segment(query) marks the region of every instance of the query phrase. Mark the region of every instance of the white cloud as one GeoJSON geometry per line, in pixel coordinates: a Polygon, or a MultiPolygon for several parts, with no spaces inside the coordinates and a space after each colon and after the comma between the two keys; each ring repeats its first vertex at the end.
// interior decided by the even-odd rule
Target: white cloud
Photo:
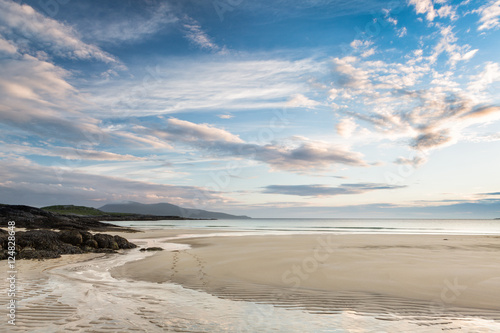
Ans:
{"type": "Polygon", "coordinates": [[[456,20],[458,18],[455,7],[448,5],[442,5],[447,1],[431,0],[409,0],[409,4],[414,6],[417,14],[426,14],[426,19],[429,21],[433,21],[437,17],[441,17],[443,18],[448,17],[452,20],[456,20]],[[436,9],[435,3],[441,5],[440,8],[436,9]]]}
{"type": "Polygon", "coordinates": [[[206,154],[220,158],[243,158],[262,162],[268,165],[274,170],[282,170],[296,172],[322,171],[327,170],[336,164],[342,164],[361,167],[369,166],[363,159],[363,155],[357,152],[350,151],[348,147],[317,140],[310,140],[304,137],[293,137],[288,139],[286,144],[281,144],[276,140],[270,143],[265,142],[254,143],[246,142],[237,136],[227,131],[208,124],[197,124],[179,119],[171,118],[168,122],[168,126],[164,128],[150,129],[144,128],[144,132],[152,133],[157,137],[161,138],[175,146],[183,145],[193,147],[206,154]]]}
{"type": "Polygon", "coordinates": [[[16,59],[0,59],[0,65],[3,70],[0,80],[0,99],[2,103],[0,107],[0,122],[22,130],[28,133],[73,142],[82,140],[87,141],[89,136],[104,138],[105,134],[99,127],[99,121],[78,112],[86,104],[75,88],[67,82],[66,78],[70,75],[67,71],[48,62],[39,60],[29,55],[24,55],[16,59]]]}
{"type": "Polygon", "coordinates": [[[397,26],[398,22],[398,20],[394,18],[390,17],[389,18],[388,16],[387,21],[391,23],[395,26],[397,26]]]}
{"type": "Polygon", "coordinates": [[[0,35],[0,52],[2,52],[8,54],[13,54],[17,53],[17,49],[19,49],[13,43],[5,39],[4,39],[2,35],[0,35]]]}
{"type": "Polygon", "coordinates": [[[402,29],[397,30],[397,33],[398,37],[402,38],[403,37],[407,35],[407,28],[405,27],[400,28],[402,29]]]}
{"type": "MultiPolygon", "coordinates": [[[[241,56],[237,59],[229,56],[222,60],[215,60],[211,55],[183,60],[172,60],[159,63],[153,77],[149,76],[139,76],[135,79],[115,78],[88,88],[85,92],[91,96],[94,103],[107,111],[106,116],[141,116],[194,111],[234,112],[241,110],[272,108],[283,108],[290,96],[306,93],[310,88],[304,77],[320,72],[323,65],[310,59],[292,61],[275,59],[259,60],[249,59],[241,56]]],[[[96,118],[103,115],[99,112],[95,112],[96,118]]],[[[95,109],[88,109],[89,114],[95,109]]]]}
{"type": "Polygon", "coordinates": [[[234,118],[234,116],[229,114],[222,114],[218,115],[219,118],[224,119],[229,119],[234,118]]]}
{"type": "Polygon", "coordinates": [[[167,119],[167,128],[160,130],[156,132],[159,137],[170,140],[176,140],[188,142],[203,140],[205,142],[212,142],[217,141],[226,142],[243,143],[243,140],[237,136],[225,130],[217,128],[208,124],[198,124],[174,118],[167,119]]]}
{"type": "Polygon", "coordinates": [[[0,21],[2,24],[0,31],[3,35],[9,38],[16,39],[22,38],[24,42],[28,41],[37,45],[42,43],[45,51],[49,51],[58,56],[87,60],[94,59],[113,64],[123,67],[117,59],[94,45],[84,43],[78,36],[72,27],[42,15],[26,4],[21,5],[13,1],[0,0],[0,21]]]}
{"type": "Polygon", "coordinates": [[[343,137],[350,138],[358,126],[356,123],[353,118],[343,118],[337,125],[336,127],[337,133],[343,137]]]}
{"type": "Polygon", "coordinates": [[[430,57],[431,62],[435,62],[441,54],[446,52],[448,56],[448,63],[454,66],[460,61],[468,61],[477,53],[478,49],[471,50],[471,46],[467,44],[461,45],[456,44],[458,40],[452,30],[454,28],[451,26],[444,26],[440,28],[441,38],[437,44],[434,48],[434,53],[430,57]]]}
{"type": "MultiPolygon", "coordinates": [[[[389,140],[406,140],[411,148],[424,151],[453,144],[459,140],[464,129],[472,125],[500,119],[500,108],[494,105],[492,83],[500,81],[500,71],[497,63],[487,63],[482,73],[469,77],[469,82],[457,81],[458,74],[456,68],[457,62],[470,60],[478,51],[467,45],[459,45],[451,27],[438,26],[441,36],[430,55],[424,54],[424,49],[418,49],[405,56],[405,62],[368,61],[351,56],[333,59],[333,82],[329,90],[330,100],[335,100],[333,107],[346,117],[337,125],[337,130],[340,135],[349,136],[357,122],[368,122],[379,133],[389,140]],[[438,55],[447,55],[447,66],[436,65],[438,55]],[[422,84],[426,84],[426,89],[419,88],[422,84]],[[337,105],[348,105],[344,108],[338,108],[337,105]]],[[[400,159],[399,163],[410,163],[400,159]]],[[[415,164],[420,161],[411,161],[415,164]]]]}
{"type": "Polygon", "coordinates": [[[458,17],[454,8],[455,7],[453,7],[449,5],[445,5],[438,9],[437,12],[440,17],[448,17],[452,20],[456,20],[458,17]]]}
{"type": "Polygon", "coordinates": [[[477,10],[473,11],[478,13],[480,17],[479,22],[481,23],[477,29],[480,31],[483,30],[496,29],[500,27],[500,0],[491,0],[486,4],[481,7],[477,10]]]}
{"type": "Polygon", "coordinates": [[[16,144],[12,144],[0,141],[1,145],[0,150],[6,153],[14,152],[21,155],[37,155],[57,157],[70,160],[83,160],[106,161],[136,161],[145,160],[145,158],[135,156],[128,154],[119,154],[110,152],[94,150],[95,149],[89,149],[70,147],[51,146],[45,147],[28,146],[16,144]]]}
{"type": "Polygon", "coordinates": [[[185,36],[189,40],[195,45],[203,49],[207,49],[213,51],[217,51],[221,49],[217,44],[215,44],[205,31],[203,31],[199,23],[193,19],[188,18],[186,23],[183,24],[183,26],[186,31],[185,36]]]}
{"type": "Polygon", "coordinates": [[[484,70],[476,75],[471,76],[468,86],[469,91],[473,94],[475,101],[480,102],[488,99],[487,93],[489,93],[489,89],[493,83],[500,81],[500,64],[493,62],[487,62],[484,66],[484,70]]]}
{"type": "Polygon", "coordinates": [[[374,44],[372,43],[374,42],[367,40],[353,40],[350,44],[350,46],[354,49],[358,50],[359,49],[364,49],[369,47],[374,44]]]}
{"type": "Polygon", "coordinates": [[[426,14],[426,19],[429,21],[433,21],[434,19],[437,15],[437,13],[434,7],[432,0],[410,0],[409,3],[410,4],[415,6],[415,10],[417,14],[426,14]]]}
{"type": "Polygon", "coordinates": [[[320,104],[319,102],[312,100],[308,98],[302,94],[297,94],[293,96],[293,98],[286,103],[286,106],[293,107],[301,107],[312,108],[320,104]]]}
{"type": "Polygon", "coordinates": [[[361,57],[365,58],[375,54],[375,48],[371,48],[365,51],[361,54],[361,57]]]}

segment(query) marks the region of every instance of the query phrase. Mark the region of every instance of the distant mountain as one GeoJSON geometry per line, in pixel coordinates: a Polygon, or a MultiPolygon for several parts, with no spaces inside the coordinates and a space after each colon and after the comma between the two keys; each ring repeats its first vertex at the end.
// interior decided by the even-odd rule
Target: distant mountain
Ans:
{"type": "MultiPolygon", "coordinates": [[[[109,213],[101,211],[97,209],[90,207],[83,206],[67,205],[57,205],[53,206],[41,207],[42,210],[65,215],[70,215],[93,216],[100,216],[109,214],[109,213]]],[[[112,214],[119,216],[128,215],[120,213],[118,214],[112,214]]]]}
{"type": "Polygon", "coordinates": [[[251,217],[245,216],[238,216],[224,213],[207,211],[203,210],[183,208],[169,203],[145,204],[134,202],[127,202],[125,203],[108,204],[99,208],[100,211],[111,213],[121,213],[144,214],[166,216],[164,215],[178,216],[188,218],[215,219],[248,219],[251,217]]]}

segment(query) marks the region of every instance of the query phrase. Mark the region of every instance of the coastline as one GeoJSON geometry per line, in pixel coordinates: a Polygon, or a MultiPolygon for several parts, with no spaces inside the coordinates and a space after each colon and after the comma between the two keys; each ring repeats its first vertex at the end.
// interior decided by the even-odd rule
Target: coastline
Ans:
{"type": "MultiPolygon", "coordinates": [[[[108,330],[137,332],[188,331],[211,325],[243,325],[248,333],[260,325],[275,325],[277,331],[300,332],[300,316],[310,316],[303,322],[319,327],[317,332],[330,332],[320,327],[331,327],[333,319],[339,329],[353,327],[364,320],[386,332],[396,332],[402,328],[416,332],[430,332],[421,325],[435,325],[438,317],[446,321],[435,327],[435,331],[494,324],[500,326],[500,308],[495,299],[500,292],[500,268],[495,266],[499,236],[429,235],[336,235],[332,234],[255,236],[227,230],[185,229],[162,229],[124,235],[141,247],[160,246],[167,250],[153,253],[145,253],[135,249],[116,254],[66,255],[59,259],[19,262],[19,324],[11,332],[81,331],[108,330]],[[233,317],[221,317],[221,308],[234,313],[233,317]],[[249,319],[248,310],[260,320],[249,319]],[[301,273],[293,267],[301,267],[301,273]]],[[[235,331],[217,326],[212,331],[235,331]]]]}

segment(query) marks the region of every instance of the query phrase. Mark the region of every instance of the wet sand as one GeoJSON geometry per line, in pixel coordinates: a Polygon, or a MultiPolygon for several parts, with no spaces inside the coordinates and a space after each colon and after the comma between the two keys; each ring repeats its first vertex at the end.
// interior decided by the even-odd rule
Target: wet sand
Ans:
{"type": "Polygon", "coordinates": [[[314,235],[281,235],[193,238],[174,242],[188,244],[193,248],[181,251],[158,253],[143,260],[132,262],[112,270],[112,275],[116,278],[156,282],[171,282],[217,294],[223,287],[232,286],[240,290],[253,290],[260,285],[266,290],[275,286],[277,295],[311,291],[381,295],[401,299],[427,302],[433,306],[462,307],[499,311],[500,307],[498,300],[500,293],[500,237],[493,236],[391,235],[351,235],[318,234],[314,235]]]}
{"type": "MultiPolygon", "coordinates": [[[[92,254],[64,256],[60,259],[40,261],[25,260],[17,262],[17,327],[7,326],[5,320],[0,323],[0,331],[15,332],[243,332],[261,331],[292,332],[330,332],[334,328],[339,332],[363,331],[370,332],[440,332],[444,330],[486,332],[494,332],[500,330],[500,267],[499,263],[500,237],[492,236],[395,235],[336,235],[332,234],[243,236],[238,233],[214,230],[185,230],[171,229],[121,235],[143,247],[160,246],[167,250],[154,253],[145,253],[135,249],[112,255],[92,254]]],[[[1,293],[0,302],[7,305],[8,299],[6,293],[1,293]]],[[[6,290],[7,280],[1,279],[0,288],[6,290]]],[[[6,309],[2,306],[1,316],[6,319],[6,309]]],[[[6,272],[6,261],[0,272],[6,272]]]]}

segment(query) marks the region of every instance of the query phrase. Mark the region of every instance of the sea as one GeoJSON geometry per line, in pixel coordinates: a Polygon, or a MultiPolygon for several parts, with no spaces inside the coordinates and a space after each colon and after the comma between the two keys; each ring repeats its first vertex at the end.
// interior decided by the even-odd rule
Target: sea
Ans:
{"type": "Polygon", "coordinates": [[[117,225],[138,228],[154,229],[159,228],[172,228],[187,229],[191,228],[214,229],[220,229],[236,231],[267,233],[298,233],[321,232],[331,232],[341,234],[349,233],[378,234],[454,234],[477,235],[500,234],[500,220],[490,219],[364,219],[314,218],[310,219],[296,218],[255,218],[249,219],[205,220],[171,220],[149,221],[117,221],[112,223],[117,225]]]}
{"type": "MultiPolygon", "coordinates": [[[[429,305],[410,300],[391,300],[378,295],[338,294],[316,293],[298,292],[290,296],[288,303],[273,302],[271,292],[266,299],[265,290],[260,298],[253,298],[247,295],[228,296],[213,294],[174,283],[154,283],[145,281],[119,280],[113,277],[109,270],[131,261],[138,260],[154,254],[141,252],[136,249],[121,255],[111,255],[89,261],[53,268],[47,280],[34,281],[32,286],[26,286],[26,298],[21,301],[20,306],[26,318],[33,318],[33,325],[29,332],[180,332],[188,333],[219,332],[341,333],[460,332],[500,332],[500,313],[489,313],[485,310],[466,312],[450,310],[435,312],[429,305]],[[57,311],[49,313],[52,324],[41,324],[41,307],[57,299],[57,311]],[[356,300],[369,300],[363,307],[355,306],[356,300]]],[[[221,235],[220,230],[232,231],[231,235],[246,235],[323,233],[328,232],[339,234],[445,234],[468,235],[500,235],[500,220],[363,219],[240,219],[236,220],[174,220],[152,221],[119,221],[114,224],[142,229],[200,229],[213,230],[213,235],[221,235]]],[[[183,251],[189,245],[177,244],[173,238],[166,246],[167,251],[183,251]]]]}

